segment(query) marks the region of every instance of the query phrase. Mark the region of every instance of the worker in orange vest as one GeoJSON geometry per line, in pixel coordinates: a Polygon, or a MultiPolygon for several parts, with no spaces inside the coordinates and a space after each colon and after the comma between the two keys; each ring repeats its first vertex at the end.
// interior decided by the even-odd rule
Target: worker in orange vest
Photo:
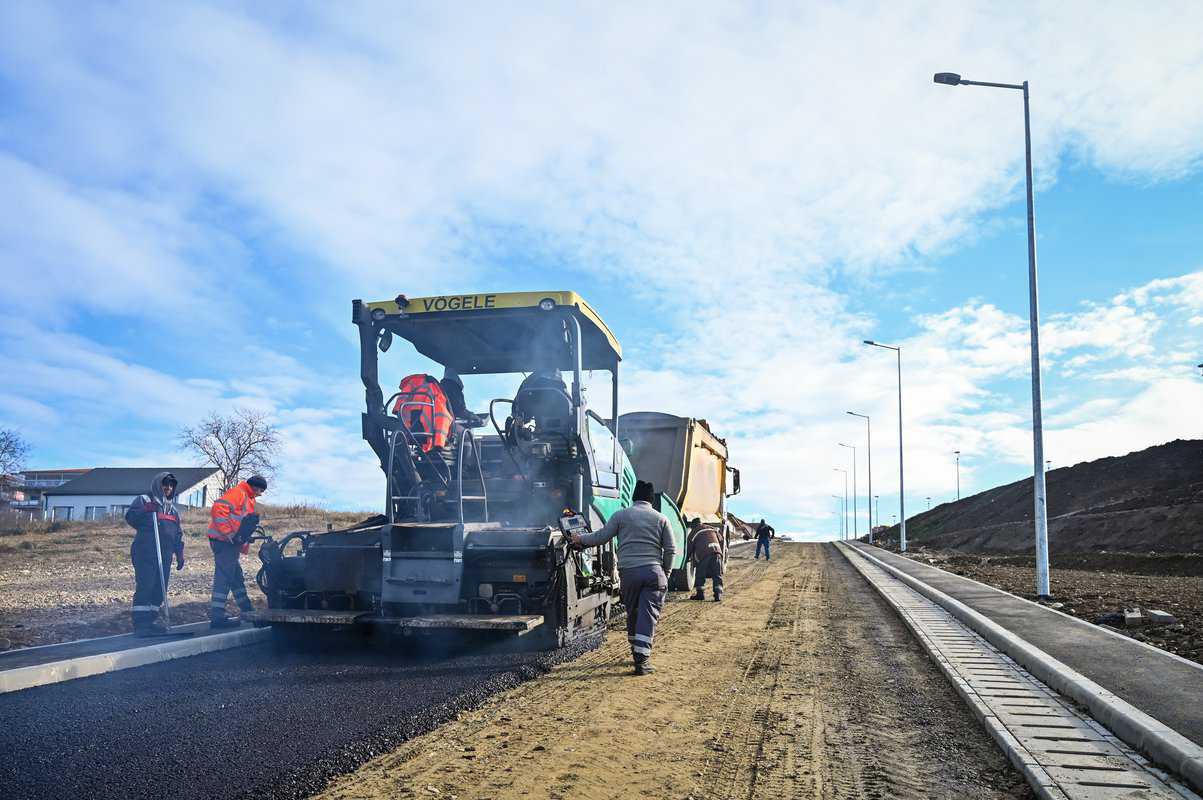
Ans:
{"type": "Polygon", "coordinates": [[[215,569],[211,599],[211,629],[238,627],[242,619],[228,617],[225,612],[227,596],[232,592],[239,608],[244,614],[253,611],[253,606],[247,595],[244,576],[240,561],[240,555],[249,551],[249,540],[259,522],[259,516],[255,512],[255,499],[268,489],[266,479],[258,475],[254,475],[224,493],[213,505],[211,511],[211,522],[208,532],[209,542],[214,555],[215,569]]]}

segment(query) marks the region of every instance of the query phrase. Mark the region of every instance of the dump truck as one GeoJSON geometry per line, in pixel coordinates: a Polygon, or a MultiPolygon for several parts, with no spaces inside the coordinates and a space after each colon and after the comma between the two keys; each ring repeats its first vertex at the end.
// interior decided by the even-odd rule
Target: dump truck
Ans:
{"type": "MultiPolygon", "coordinates": [[[[580,550],[568,546],[569,533],[597,528],[631,501],[636,474],[618,439],[620,344],[595,310],[573,291],[414,297],[352,304],[352,320],[359,332],[361,378],[366,393],[361,432],[385,475],[384,514],[343,530],[295,533],[260,548],[260,583],[269,607],[256,618],[285,642],[321,626],[373,626],[412,635],[443,631],[525,637],[522,641],[552,648],[605,629],[618,588],[615,542],[580,550]],[[493,398],[473,412],[457,412],[448,431],[436,419],[447,415],[425,370],[430,361],[463,377],[511,375],[523,381],[515,394],[493,398]],[[403,391],[386,398],[381,386],[379,358],[399,339],[409,342],[408,357],[392,374],[429,389],[424,395],[403,391]],[[610,390],[601,415],[586,403],[582,374],[588,371],[610,372],[610,390]]],[[[684,561],[685,533],[674,496],[663,496],[660,507],[672,511],[679,561],[684,561]]]]}
{"type": "MultiPolygon", "coordinates": [[[[671,507],[661,507],[673,522],[672,510],[676,510],[683,530],[688,530],[688,522],[696,518],[720,531],[726,560],[726,547],[732,533],[726,506],[727,498],[740,492],[740,472],[729,465],[727,442],[713,433],[705,420],[682,417],[660,412],[635,412],[620,415],[618,426],[620,440],[640,479],[651,481],[662,496],[668,498],[671,507]]],[[[675,565],[669,580],[670,590],[692,591],[694,583],[693,565],[686,559],[675,565]]]]}

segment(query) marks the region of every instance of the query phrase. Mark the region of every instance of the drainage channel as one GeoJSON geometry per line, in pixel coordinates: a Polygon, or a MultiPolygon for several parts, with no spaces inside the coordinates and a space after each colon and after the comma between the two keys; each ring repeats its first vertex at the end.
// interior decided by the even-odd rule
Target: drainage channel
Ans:
{"type": "Polygon", "coordinates": [[[1122,798],[1166,798],[1199,800],[1199,796],[1116,738],[1111,732],[1076,708],[943,609],[848,547],[839,548],[852,564],[897,611],[992,736],[1041,797],[1068,800],[1118,800],[1122,798]]]}

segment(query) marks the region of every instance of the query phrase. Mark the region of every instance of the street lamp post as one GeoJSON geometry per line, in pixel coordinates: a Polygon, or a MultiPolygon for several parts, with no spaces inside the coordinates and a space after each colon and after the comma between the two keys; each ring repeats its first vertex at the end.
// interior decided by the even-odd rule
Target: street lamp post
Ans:
{"type": "Polygon", "coordinates": [[[858,513],[857,496],[858,492],[857,479],[857,470],[856,447],[839,442],[839,446],[851,449],[852,453],[852,473],[853,477],[852,492],[852,503],[853,513],[852,517],[853,525],[853,538],[859,538],[858,525],[858,513]]]}
{"type": "Polygon", "coordinates": [[[936,73],[934,82],[951,86],[966,85],[1021,90],[1023,94],[1024,111],[1029,286],[1033,453],[1034,513],[1036,557],[1036,591],[1040,598],[1050,597],[1046,491],[1045,486],[1042,425],[1042,399],[1039,354],[1039,315],[1033,180],[1030,126],[1029,83],[1010,84],[964,80],[957,73],[936,73]]]}
{"type": "Polygon", "coordinates": [[[873,497],[875,508],[875,516],[879,526],[880,524],[880,499],[879,495],[874,495],[873,497]]]}
{"type": "Polygon", "coordinates": [[[843,473],[845,486],[844,497],[845,506],[844,507],[844,518],[845,522],[844,529],[844,538],[847,539],[848,529],[847,518],[848,496],[848,471],[840,468],[833,468],[835,471],[843,473]]]}
{"type": "Polygon", "coordinates": [[[869,544],[873,544],[873,521],[874,515],[871,500],[873,496],[872,489],[871,447],[871,425],[870,416],[849,411],[845,413],[853,416],[862,418],[866,421],[867,443],[868,479],[868,498],[870,498],[869,513],[869,526],[868,537],[869,544]]]}
{"type": "Polygon", "coordinates": [[[954,453],[956,457],[956,497],[959,502],[961,498],[959,479],[959,458],[961,451],[957,450],[954,453]]]}
{"type": "Polygon", "coordinates": [[[905,507],[903,437],[902,399],[901,382],[901,352],[900,347],[883,344],[870,340],[864,340],[864,344],[896,351],[897,361],[898,391],[899,443],[899,517],[901,521],[900,534],[900,552],[906,552],[906,524],[905,507]]]}
{"type": "MultiPolygon", "coordinates": [[[[843,511],[837,510],[838,521],[840,536],[841,539],[845,538],[844,528],[846,521],[846,506],[837,508],[845,508],[843,511]]],[[[838,495],[833,494],[832,497],[840,502],[846,502],[846,500],[838,495]]]]}
{"type": "Polygon", "coordinates": [[[927,495],[926,499],[927,505],[927,510],[930,511],[931,505],[931,497],[927,495]]]}

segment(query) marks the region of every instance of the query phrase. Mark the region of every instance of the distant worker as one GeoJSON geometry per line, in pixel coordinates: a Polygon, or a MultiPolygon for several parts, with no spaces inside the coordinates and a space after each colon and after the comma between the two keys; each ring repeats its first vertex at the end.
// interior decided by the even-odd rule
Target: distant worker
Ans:
{"type": "Polygon", "coordinates": [[[691,523],[693,534],[690,550],[690,559],[695,567],[695,593],[692,599],[704,601],[706,580],[711,578],[713,589],[713,600],[720,603],[723,590],[723,563],[722,542],[720,532],[714,528],[701,523],[700,518],[694,518],[691,523]]]}
{"type": "Polygon", "coordinates": [[[762,518],[756,529],[756,539],[757,541],[755,555],[755,559],[758,561],[762,546],[764,551],[766,561],[771,561],[770,548],[770,540],[775,534],[775,529],[768,525],[764,518],[762,518]]]}
{"type": "Polygon", "coordinates": [[[244,576],[240,561],[240,555],[248,552],[250,539],[259,523],[259,516],[255,510],[255,499],[267,490],[267,480],[261,476],[255,475],[226,491],[213,505],[211,511],[211,523],[207,533],[214,556],[215,570],[211,598],[210,628],[226,628],[240,626],[241,619],[228,617],[225,612],[227,597],[232,593],[241,612],[245,614],[253,611],[253,606],[247,595],[244,576]]]}
{"type": "Polygon", "coordinates": [[[136,532],[129,552],[135,573],[135,585],[131,613],[135,636],[155,636],[168,634],[167,626],[159,619],[160,610],[165,601],[165,591],[169,582],[171,562],[174,556],[177,571],[184,567],[184,542],[177,509],[173,501],[178,479],[171,472],[159,472],[151,481],[149,493],[134,498],[125,513],[125,520],[136,532]]]}
{"type": "Polygon", "coordinates": [[[663,606],[667,589],[667,574],[671,569],[675,548],[668,519],[650,505],[656,493],[651,482],[637,481],[634,491],[634,504],[615,513],[598,532],[572,535],[572,543],[579,546],[597,546],[618,536],[618,561],[621,600],[627,610],[627,629],[636,675],[645,675],[655,671],[650,662],[656,625],[663,606]]]}

